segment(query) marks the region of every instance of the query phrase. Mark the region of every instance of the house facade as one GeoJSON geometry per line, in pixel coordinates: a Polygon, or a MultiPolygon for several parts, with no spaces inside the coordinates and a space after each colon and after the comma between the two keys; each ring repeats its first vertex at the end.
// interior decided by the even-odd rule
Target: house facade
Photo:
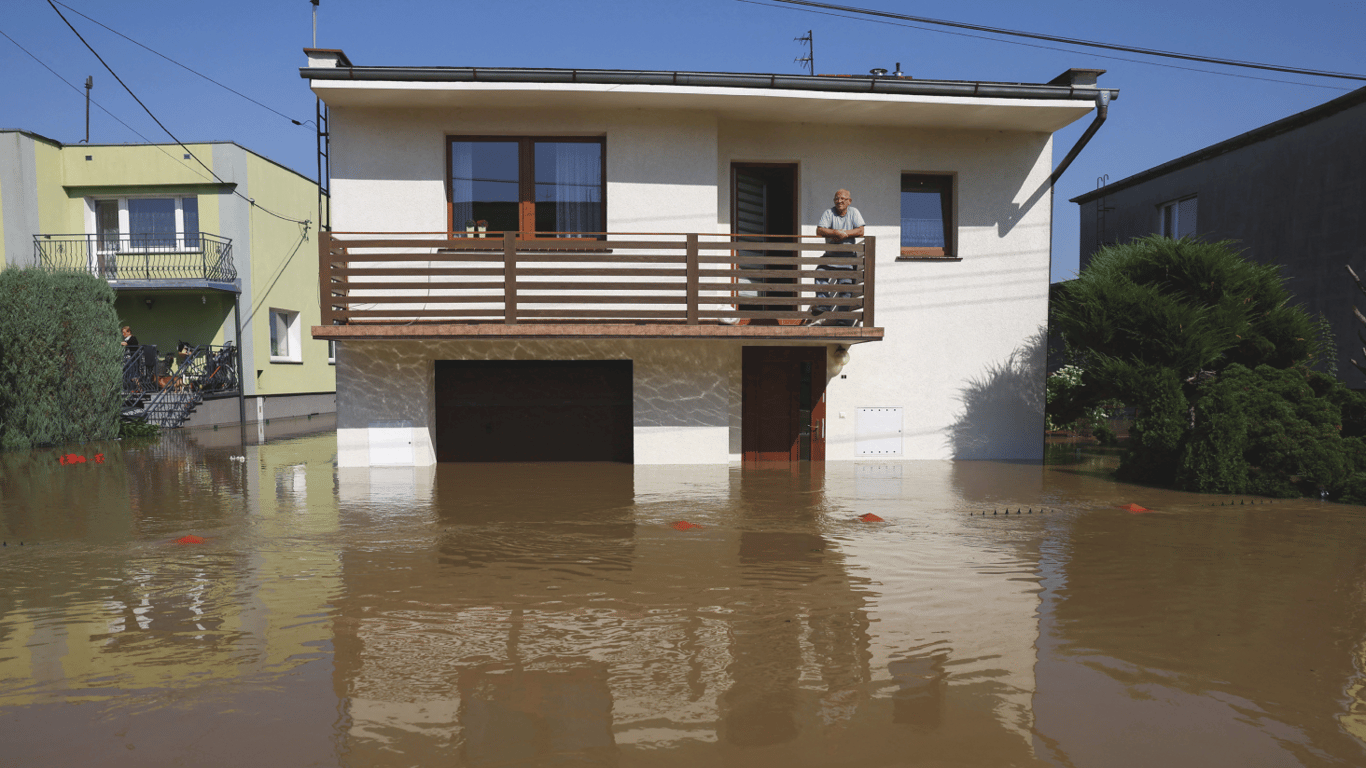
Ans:
{"type": "Polygon", "coordinates": [[[1080,264],[1083,269],[1101,247],[1146,235],[1193,236],[1209,241],[1232,240],[1245,257],[1259,263],[1280,265],[1289,291],[1309,312],[1325,316],[1337,341],[1337,371],[1340,378],[1354,388],[1366,387],[1366,378],[1347,362],[1353,358],[1364,363],[1352,303],[1359,294],[1344,267],[1349,264],[1361,275],[1366,266],[1366,165],[1366,87],[1323,104],[1106,185],[1071,200],[1080,205],[1080,264]]]}
{"type": "Polygon", "coordinates": [[[304,76],[327,108],[332,228],[319,243],[322,320],[313,337],[337,341],[339,465],[426,465],[439,461],[595,459],[651,464],[884,459],[1040,459],[1043,427],[1043,331],[1047,322],[1053,133],[1117,94],[1095,86],[1095,71],[1072,71],[1048,84],[936,82],[884,77],[819,77],[616,71],[355,67],[342,51],[310,49],[304,76]],[[861,239],[829,246],[815,231],[837,190],[848,190],[866,225],[861,239]]]}
{"type": "MultiPolygon", "coordinates": [[[[335,412],[335,381],[330,346],[303,329],[317,322],[315,259],[319,195],[317,183],[232,142],[154,145],[68,145],[27,131],[0,131],[0,268],[26,267],[89,270],[105,278],[115,290],[118,316],[148,352],[150,382],[185,389],[173,375],[187,355],[175,356],[182,343],[199,351],[205,365],[234,358],[232,375],[219,374],[198,403],[186,404],[184,427],[237,422],[244,412],[247,421],[335,412]]],[[[214,370],[196,370],[195,378],[209,380],[214,370]]]]}

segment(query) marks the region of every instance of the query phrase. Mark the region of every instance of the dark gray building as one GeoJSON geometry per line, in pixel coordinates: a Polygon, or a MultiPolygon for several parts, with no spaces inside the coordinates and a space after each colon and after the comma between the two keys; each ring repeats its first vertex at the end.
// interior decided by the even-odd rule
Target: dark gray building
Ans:
{"type": "MultiPolygon", "coordinates": [[[[1328,317],[1338,343],[1338,375],[1353,388],[1366,387],[1366,378],[1348,363],[1353,358],[1365,364],[1351,309],[1356,290],[1343,265],[1350,265],[1366,280],[1366,87],[1326,103],[1147,170],[1072,199],[1080,205],[1080,262],[1083,269],[1098,248],[1148,234],[1195,235],[1207,240],[1236,240],[1245,256],[1258,262],[1281,264],[1290,292],[1311,312],[1328,317]]],[[[1366,312],[1366,298],[1358,302],[1366,312]]]]}

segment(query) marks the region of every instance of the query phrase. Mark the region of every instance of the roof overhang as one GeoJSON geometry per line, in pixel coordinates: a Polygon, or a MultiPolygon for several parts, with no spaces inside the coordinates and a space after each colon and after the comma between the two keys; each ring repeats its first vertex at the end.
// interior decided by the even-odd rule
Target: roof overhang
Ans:
{"type": "MultiPolygon", "coordinates": [[[[570,109],[636,109],[706,111],[724,119],[910,127],[1053,132],[1079,119],[1092,110],[1100,88],[1080,86],[909,80],[898,78],[847,78],[706,73],[636,73],[572,70],[493,70],[466,68],[388,68],[314,67],[300,69],[315,93],[327,106],[397,109],[501,108],[570,109]]],[[[1112,100],[1119,93],[1109,89],[1112,100]]]]}

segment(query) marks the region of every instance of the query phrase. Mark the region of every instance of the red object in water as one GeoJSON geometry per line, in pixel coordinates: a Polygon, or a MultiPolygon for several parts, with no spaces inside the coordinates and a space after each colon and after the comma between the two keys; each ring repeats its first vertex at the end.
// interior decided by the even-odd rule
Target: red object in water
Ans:
{"type": "Polygon", "coordinates": [[[200,544],[205,542],[204,538],[194,535],[188,535],[176,540],[175,543],[180,544],[200,544]]]}
{"type": "Polygon", "coordinates": [[[859,519],[865,522],[885,522],[884,519],[872,513],[867,513],[859,517],[859,519]]]}
{"type": "Polygon", "coordinates": [[[1118,508],[1136,514],[1151,511],[1136,504],[1131,503],[1118,508]]]}
{"type": "Polygon", "coordinates": [[[100,464],[104,463],[104,454],[98,452],[95,456],[95,462],[100,464]]]}
{"type": "Polygon", "coordinates": [[[702,526],[686,521],[679,521],[672,524],[673,528],[680,531],[686,531],[692,529],[701,529],[702,526]]]}

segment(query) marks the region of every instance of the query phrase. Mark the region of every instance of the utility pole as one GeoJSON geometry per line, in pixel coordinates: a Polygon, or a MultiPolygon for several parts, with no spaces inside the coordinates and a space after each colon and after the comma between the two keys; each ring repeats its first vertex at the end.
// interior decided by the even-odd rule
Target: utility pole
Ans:
{"type": "Polygon", "coordinates": [[[803,44],[807,49],[807,56],[795,58],[794,61],[808,67],[811,75],[815,75],[814,66],[814,39],[812,30],[808,30],[807,36],[794,38],[794,40],[803,44]]]}
{"type": "Polygon", "coordinates": [[[317,11],[320,0],[310,0],[313,7],[312,12],[312,47],[317,48],[317,11]]]}
{"type": "Polygon", "coordinates": [[[93,86],[93,76],[88,76],[85,83],[85,136],[84,143],[89,144],[90,128],[90,92],[93,86]]]}

